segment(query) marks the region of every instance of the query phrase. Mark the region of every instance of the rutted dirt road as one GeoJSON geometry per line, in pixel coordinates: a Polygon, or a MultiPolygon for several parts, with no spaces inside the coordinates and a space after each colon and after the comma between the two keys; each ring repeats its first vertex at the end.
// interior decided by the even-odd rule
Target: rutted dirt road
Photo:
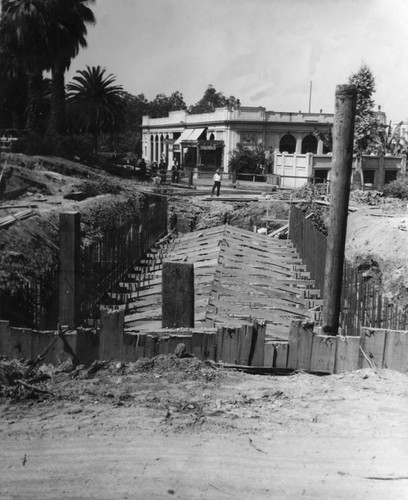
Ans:
{"type": "Polygon", "coordinates": [[[408,499],[408,376],[396,372],[363,370],[353,373],[322,377],[301,373],[288,376],[252,375],[216,369],[197,360],[160,356],[153,363],[143,360],[127,365],[111,363],[93,375],[84,369],[61,374],[48,368],[49,379],[40,386],[54,395],[31,393],[28,389],[1,399],[0,450],[0,499],[91,499],[151,499],[174,498],[184,499],[265,498],[290,499],[349,499],[408,499]]]}

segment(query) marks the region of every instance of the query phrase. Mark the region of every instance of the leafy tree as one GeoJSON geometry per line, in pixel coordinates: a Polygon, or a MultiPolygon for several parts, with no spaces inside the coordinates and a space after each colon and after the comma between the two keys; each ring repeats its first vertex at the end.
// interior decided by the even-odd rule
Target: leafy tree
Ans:
{"type": "Polygon", "coordinates": [[[52,76],[52,87],[51,112],[48,130],[51,134],[65,134],[65,83],[64,76],[65,72],[70,66],[71,61],[78,53],[80,48],[86,47],[87,24],[95,24],[95,17],[89,5],[94,4],[96,0],[45,0],[48,16],[48,24],[47,29],[49,57],[47,68],[51,70],[52,76]]]}
{"type": "Polygon", "coordinates": [[[407,154],[408,150],[408,142],[405,138],[401,137],[401,126],[403,122],[398,123],[394,128],[390,121],[389,125],[379,124],[378,127],[375,143],[373,147],[373,151],[377,154],[387,154],[396,155],[407,154]]]}
{"type": "Polygon", "coordinates": [[[156,118],[168,116],[170,111],[181,110],[187,109],[183,96],[179,91],[175,91],[169,97],[161,93],[156,96],[154,100],[149,103],[149,117],[156,118]]]}
{"type": "Polygon", "coordinates": [[[120,130],[123,124],[124,110],[124,98],[122,86],[115,84],[116,80],[115,76],[111,74],[105,75],[106,69],[102,69],[100,66],[94,67],[87,66],[85,70],[78,71],[72,82],[67,85],[67,91],[69,110],[72,120],[71,127],[83,133],[91,133],[94,139],[94,151],[98,152],[99,139],[102,133],[112,133],[120,130]]]}
{"type": "Polygon", "coordinates": [[[319,139],[323,142],[324,152],[323,150],[324,153],[332,151],[333,147],[332,127],[330,126],[327,132],[323,132],[320,130],[316,128],[313,129],[313,134],[319,139]]]}
{"type": "Polygon", "coordinates": [[[50,133],[65,133],[65,96],[64,73],[69,67],[72,58],[76,56],[80,47],[86,47],[87,24],[96,22],[94,16],[88,5],[96,0],[2,0],[2,16],[0,26],[0,40],[2,48],[14,56],[8,60],[14,65],[14,72],[21,68],[26,75],[28,91],[28,100],[26,128],[36,134],[43,132],[45,125],[43,105],[43,70],[51,70],[53,82],[51,96],[51,119],[49,125],[50,133]]]}
{"type": "Polygon", "coordinates": [[[0,128],[9,128],[24,129],[25,113],[27,105],[27,80],[22,66],[18,64],[13,54],[3,47],[0,46],[0,128]]]}
{"type": "Polygon", "coordinates": [[[362,64],[357,73],[351,75],[349,79],[349,83],[355,85],[357,89],[356,114],[354,141],[354,149],[359,157],[365,152],[367,152],[374,146],[377,139],[379,123],[374,112],[374,101],[372,97],[375,92],[375,82],[373,74],[366,64],[362,64]]]}
{"type": "Polygon", "coordinates": [[[262,146],[258,146],[255,148],[250,148],[239,143],[238,142],[237,148],[230,153],[230,157],[228,165],[229,171],[239,173],[260,173],[265,170],[268,171],[271,165],[270,161],[266,158],[266,149],[262,146]]]}
{"type": "Polygon", "coordinates": [[[215,111],[216,108],[220,107],[224,107],[228,105],[233,106],[239,106],[241,101],[233,96],[227,98],[222,92],[217,92],[215,88],[211,85],[209,85],[204,93],[203,97],[194,105],[193,105],[188,108],[188,112],[191,114],[199,114],[211,112],[215,111]]]}
{"type": "Polygon", "coordinates": [[[47,62],[47,39],[46,35],[47,21],[47,14],[44,1],[38,0],[2,0],[2,15],[0,27],[1,46],[5,48],[15,56],[14,63],[22,68],[27,78],[27,89],[28,99],[26,127],[30,132],[41,133],[42,97],[42,74],[47,62]]]}
{"type": "Polygon", "coordinates": [[[115,150],[118,154],[122,154],[130,152],[134,153],[140,156],[142,153],[142,117],[149,114],[149,103],[143,93],[136,96],[124,91],[123,96],[124,103],[123,114],[123,125],[119,133],[109,137],[106,145],[111,151],[115,150]]]}

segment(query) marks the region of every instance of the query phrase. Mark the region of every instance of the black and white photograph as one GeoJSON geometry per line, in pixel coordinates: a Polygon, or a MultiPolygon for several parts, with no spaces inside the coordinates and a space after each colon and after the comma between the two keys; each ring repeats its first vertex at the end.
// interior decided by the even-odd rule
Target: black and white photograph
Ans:
{"type": "Polygon", "coordinates": [[[302,500],[408,500],[408,4],[406,0],[0,0],[0,500],[302,500]]]}

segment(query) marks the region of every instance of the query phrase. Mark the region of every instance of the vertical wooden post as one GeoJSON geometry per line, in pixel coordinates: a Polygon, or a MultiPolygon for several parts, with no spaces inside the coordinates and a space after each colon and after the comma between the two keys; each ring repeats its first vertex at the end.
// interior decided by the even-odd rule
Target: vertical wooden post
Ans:
{"type": "Polygon", "coordinates": [[[325,279],[323,299],[323,332],[330,335],[336,335],[338,330],[342,284],[345,243],[346,237],[348,208],[349,200],[353,153],[353,146],[356,100],[356,88],[351,85],[338,85],[336,89],[334,125],[333,130],[333,156],[332,161],[330,223],[328,234],[325,273],[325,279]]]}
{"type": "Polygon", "coordinates": [[[59,321],[61,325],[65,325],[71,327],[77,326],[79,307],[79,285],[80,263],[80,216],[79,212],[66,212],[60,214],[60,250],[59,259],[60,263],[59,280],[59,321]]]}
{"type": "Polygon", "coordinates": [[[192,263],[164,262],[162,272],[162,328],[194,327],[194,267],[192,263]]]}

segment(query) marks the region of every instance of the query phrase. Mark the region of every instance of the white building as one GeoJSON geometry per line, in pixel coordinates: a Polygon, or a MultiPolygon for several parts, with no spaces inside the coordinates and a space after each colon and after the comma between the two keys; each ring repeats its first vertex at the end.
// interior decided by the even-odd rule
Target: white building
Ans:
{"type": "Polygon", "coordinates": [[[143,155],[147,162],[159,161],[163,153],[170,166],[175,158],[185,167],[196,167],[204,171],[219,167],[227,172],[230,153],[236,148],[238,143],[251,147],[261,145],[272,154],[276,151],[303,154],[309,153],[320,154],[326,153],[323,143],[314,133],[315,129],[326,134],[333,123],[333,114],[325,113],[299,113],[267,111],[262,107],[229,107],[217,108],[213,113],[199,114],[189,114],[184,110],[170,112],[168,117],[158,118],[143,117],[143,155]]]}

